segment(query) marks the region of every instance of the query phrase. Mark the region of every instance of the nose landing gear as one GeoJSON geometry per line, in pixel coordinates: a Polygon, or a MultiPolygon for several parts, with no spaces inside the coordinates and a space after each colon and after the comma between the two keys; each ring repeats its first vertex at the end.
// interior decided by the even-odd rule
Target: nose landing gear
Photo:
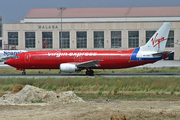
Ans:
{"type": "Polygon", "coordinates": [[[94,71],[90,69],[88,70],[87,68],[86,75],[93,76],[94,75],[94,71]]]}
{"type": "Polygon", "coordinates": [[[21,68],[16,68],[16,70],[24,71],[22,73],[22,75],[26,75],[25,69],[21,68]]]}
{"type": "Polygon", "coordinates": [[[22,75],[26,75],[26,72],[24,71],[23,70],[22,75]]]}

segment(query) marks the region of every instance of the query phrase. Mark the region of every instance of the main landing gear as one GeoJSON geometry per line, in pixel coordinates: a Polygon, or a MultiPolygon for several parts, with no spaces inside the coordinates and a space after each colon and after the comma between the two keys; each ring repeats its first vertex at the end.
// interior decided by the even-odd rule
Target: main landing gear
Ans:
{"type": "Polygon", "coordinates": [[[94,71],[90,69],[88,70],[87,68],[86,75],[93,76],[94,75],[94,71]]]}

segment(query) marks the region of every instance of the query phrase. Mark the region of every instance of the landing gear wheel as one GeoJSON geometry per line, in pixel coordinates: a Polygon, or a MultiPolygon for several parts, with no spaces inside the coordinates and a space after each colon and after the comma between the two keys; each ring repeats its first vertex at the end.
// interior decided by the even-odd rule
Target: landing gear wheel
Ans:
{"type": "Polygon", "coordinates": [[[86,74],[86,75],[90,75],[88,74],[90,73],[87,69],[86,74]]]}
{"type": "Polygon", "coordinates": [[[24,71],[23,70],[22,75],[26,75],[26,72],[24,71]]]}
{"type": "Polygon", "coordinates": [[[86,75],[93,76],[94,75],[94,71],[92,70],[87,70],[86,73],[86,75]]]}
{"type": "Polygon", "coordinates": [[[90,70],[90,74],[88,75],[93,76],[94,75],[94,71],[92,70],[90,70]]]}

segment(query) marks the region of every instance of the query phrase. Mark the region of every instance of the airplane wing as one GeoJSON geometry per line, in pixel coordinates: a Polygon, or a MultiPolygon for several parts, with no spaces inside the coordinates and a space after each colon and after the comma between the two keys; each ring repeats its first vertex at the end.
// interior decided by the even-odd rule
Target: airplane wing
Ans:
{"type": "Polygon", "coordinates": [[[79,68],[87,68],[94,67],[98,67],[100,61],[103,61],[101,60],[94,60],[85,62],[79,63],[78,63],[75,65],[79,68]]]}

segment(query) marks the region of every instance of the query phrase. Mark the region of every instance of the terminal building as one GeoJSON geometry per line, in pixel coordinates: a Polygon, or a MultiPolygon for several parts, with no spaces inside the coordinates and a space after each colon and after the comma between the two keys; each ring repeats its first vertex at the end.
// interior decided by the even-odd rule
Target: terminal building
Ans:
{"type": "MultiPolygon", "coordinates": [[[[54,8],[36,8],[31,9],[20,23],[7,23],[3,24],[3,37],[2,44],[8,45],[8,49],[21,49],[30,51],[41,50],[61,50],[61,45],[63,50],[127,50],[144,45],[151,37],[160,26],[165,22],[172,22],[167,44],[166,47],[166,51],[175,51],[174,55],[174,59],[180,60],[180,45],[176,43],[180,42],[180,7],[129,7],[125,8],[67,8],[63,10],[61,15],[61,10],[54,8]],[[61,43],[61,17],[62,15],[62,46],[61,43]]],[[[6,49],[7,46],[2,46],[2,49],[6,49]]]]}

